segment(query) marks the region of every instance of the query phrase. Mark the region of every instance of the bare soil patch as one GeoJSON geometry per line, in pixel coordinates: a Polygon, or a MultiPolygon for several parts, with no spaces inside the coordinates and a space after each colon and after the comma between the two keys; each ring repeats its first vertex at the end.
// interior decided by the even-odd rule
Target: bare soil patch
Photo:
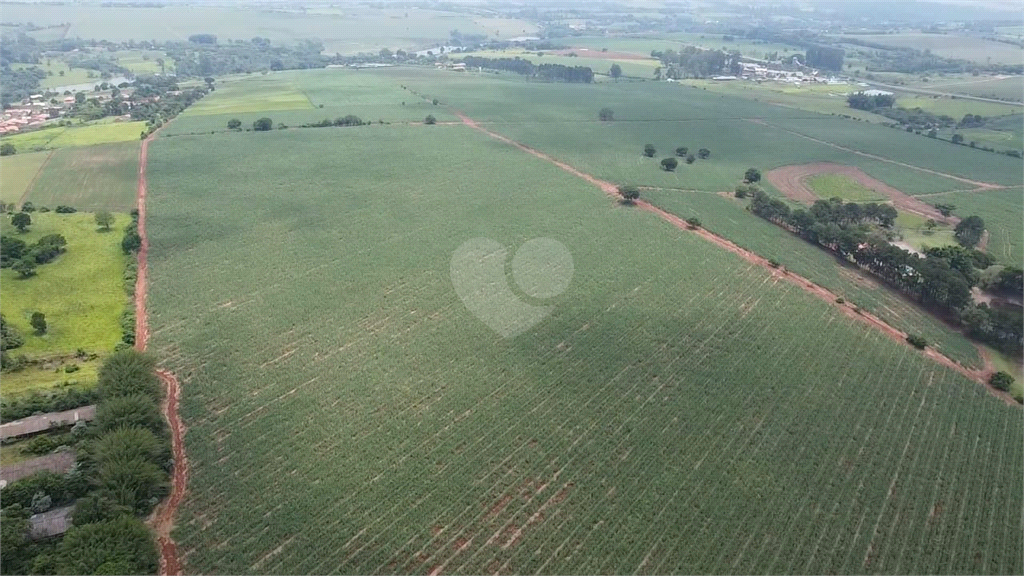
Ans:
{"type": "Polygon", "coordinates": [[[789,198],[807,204],[811,204],[820,199],[806,181],[811,177],[820,174],[835,174],[848,177],[864,187],[882,194],[888,198],[897,209],[918,214],[922,216],[955,225],[961,220],[956,216],[945,217],[934,207],[902,192],[868,175],[858,168],[850,166],[825,162],[786,166],[769,171],[764,175],[767,180],[789,198]]]}

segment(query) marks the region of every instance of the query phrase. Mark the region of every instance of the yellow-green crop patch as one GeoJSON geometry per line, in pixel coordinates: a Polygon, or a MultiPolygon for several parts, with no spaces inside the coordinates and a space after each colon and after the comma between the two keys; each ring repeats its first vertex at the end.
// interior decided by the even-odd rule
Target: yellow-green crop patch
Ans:
{"type": "Polygon", "coordinates": [[[18,154],[0,158],[0,202],[7,203],[18,203],[25,194],[34,179],[49,156],[51,152],[38,152],[34,153],[18,154]]]}
{"type": "MultiPolygon", "coordinates": [[[[57,367],[30,365],[20,371],[4,372],[2,393],[5,400],[9,400],[36,391],[46,391],[69,387],[83,389],[92,388],[97,383],[100,360],[84,362],[77,359],[70,359],[64,362],[55,362],[57,367]],[[78,366],[77,370],[70,373],[66,372],[66,368],[72,365],[78,366]]],[[[21,353],[21,347],[10,352],[15,355],[21,353]]],[[[28,339],[35,336],[27,334],[22,334],[28,339]]]]}
{"type": "Polygon", "coordinates": [[[312,109],[313,105],[305,94],[293,86],[283,84],[273,77],[254,79],[248,81],[218,85],[214,93],[191,106],[183,115],[195,116],[266,111],[312,109]]]}
{"type": "Polygon", "coordinates": [[[815,194],[823,199],[838,197],[850,202],[877,202],[886,200],[883,195],[866,187],[845,175],[839,174],[818,174],[808,178],[807,182],[815,194]]]}
{"type": "Polygon", "coordinates": [[[20,151],[32,151],[120,142],[139,141],[141,132],[145,129],[145,122],[112,122],[108,121],[70,127],[54,127],[3,138],[3,142],[10,142],[20,151]]]}
{"type": "Polygon", "coordinates": [[[53,156],[40,173],[27,198],[37,206],[46,206],[52,208],[58,205],[68,205],[84,211],[106,210],[128,212],[136,205],[139,142],[122,142],[92,146],[68,148],[55,151],[53,156]]]}
{"type": "Polygon", "coordinates": [[[36,212],[31,214],[33,224],[28,232],[19,235],[4,219],[2,231],[31,243],[48,234],[62,234],[67,240],[66,252],[50,263],[39,266],[35,276],[24,278],[11,269],[0,270],[3,293],[0,309],[9,323],[22,333],[25,343],[17,352],[31,358],[73,354],[79,349],[97,353],[111,351],[121,338],[120,317],[126,303],[123,281],[125,257],[119,246],[123,231],[130,221],[128,214],[117,214],[115,225],[107,232],[99,232],[92,213],[61,214],[36,212]],[[33,311],[45,314],[48,327],[46,334],[37,336],[29,323],[33,311]]]}

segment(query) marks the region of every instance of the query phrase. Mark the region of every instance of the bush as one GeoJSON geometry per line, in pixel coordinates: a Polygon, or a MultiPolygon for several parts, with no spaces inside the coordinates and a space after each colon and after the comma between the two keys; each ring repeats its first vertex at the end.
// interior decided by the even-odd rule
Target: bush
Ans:
{"type": "Polygon", "coordinates": [[[618,186],[618,192],[622,198],[622,201],[626,203],[631,203],[639,198],[639,188],[636,186],[630,185],[618,186]]]}
{"type": "Polygon", "coordinates": [[[661,163],[662,168],[667,171],[674,171],[678,165],[678,161],[673,157],[667,157],[662,160],[661,163]]]}
{"type": "Polygon", "coordinates": [[[436,124],[436,119],[433,115],[429,115],[425,117],[424,123],[428,125],[432,125],[436,124]]]}
{"type": "Polygon", "coordinates": [[[686,220],[687,224],[690,229],[695,229],[701,227],[701,220],[695,217],[691,217],[686,220]]]}
{"type": "Polygon", "coordinates": [[[77,209],[73,207],[62,205],[56,206],[55,212],[62,214],[77,213],[77,209]]]}
{"type": "Polygon", "coordinates": [[[435,97],[432,101],[432,103],[435,107],[436,106],[439,104],[439,100],[436,98],[435,97]]]}
{"type": "Polygon", "coordinates": [[[643,151],[643,155],[647,157],[654,157],[656,153],[656,148],[651,144],[645,144],[643,151]]]}
{"type": "Polygon", "coordinates": [[[233,130],[241,129],[242,121],[236,118],[232,118],[227,123],[227,128],[233,130]]]}
{"type": "Polygon", "coordinates": [[[267,117],[263,117],[253,122],[252,129],[255,131],[270,131],[273,127],[273,120],[267,117]]]}
{"type": "Polygon", "coordinates": [[[599,110],[599,121],[614,121],[614,113],[612,109],[606,107],[599,110]]]}
{"type": "Polygon", "coordinates": [[[923,336],[916,334],[907,334],[906,341],[913,346],[918,349],[924,349],[928,344],[927,340],[923,336]]]}
{"type": "Polygon", "coordinates": [[[779,261],[773,258],[774,259],[769,259],[769,265],[774,268],[779,268],[781,264],[780,263],[779,261]]]}
{"type": "Polygon", "coordinates": [[[109,521],[72,526],[64,536],[54,555],[55,570],[56,574],[155,574],[159,567],[159,557],[155,542],[149,530],[141,520],[130,516],[121,515],[109,521]]]}
{"type": "Polygon", "coordinates": [[[993,374],[992,374],[989,380],[990,385],[1001,391],[1008,391],[1014,382],[1014,378],[1008,373],[1003,371],[999,371],[993,374]]]}
{"type": "Polygon", "coordinates": [[[155,373],[155,361],[151,356],[133,349],[126,349],[116,352],[108,357],[99,370],[98,384],[96,388],[101,398],[108,399],[120,396],[128,396],[138,394],[143,394],[153,399],[157,399],[161,396],[159,381],[155,373]]]}
{"type": "Polygon", "coordinates": [[[131,515],[133,511],[130,507],[122,506],[111,499],[97,494],[90,494],[77,500],[72,515],[73,524],[80,526],[93,523],[109,521],[124,515],[131,515]]]}
{"type": "Polygon", "coordinates": [[[686,147],[679,147],[675,149],[675,155],[679,157],[685,158],[688,154],[688,148],[686,147]]]}
{"type": "Polygon", "coordinates": [[[164,437],[167,431],[166,423],[157,404],[153,402],[151,398],[143,394],[127,395],[102,401],[98,404],[94,426],[102,433],[125,427],[133,427],[147,429],[157,436],[164,437]]]}
{"type": "Polygon", "coordinates": [[[22,479],[12,482],[3,488],[3,504],[5,508],[13,504],[18,504],[27,509],[31,509],[33,500],[39,492],[50,497],[52,506],[62,506],[86,494],[88,490],[88,484],[82,475],[77,470],[73,470],[67,474],[58,474],[48,471],[42,471],[22,479]]]}
{"type": "Polygon", "coordinates": [[[838,304],[843,304],[845,303],[845,299],[842,297],[837,297],[834,301],[838,304]]]}

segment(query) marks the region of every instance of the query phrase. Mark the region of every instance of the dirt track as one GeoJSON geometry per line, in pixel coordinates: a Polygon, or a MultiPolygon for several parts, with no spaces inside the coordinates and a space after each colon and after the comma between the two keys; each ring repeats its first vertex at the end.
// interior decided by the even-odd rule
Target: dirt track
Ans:
{"type": "MultiPolygon", "coordinates": [[[[712,243],[770,271],[774,277],[794,284],[841,310],[848,317],[865,323],[882,332],[896,342],[909,346],[906,340],[907,334],[888,324],[876,316],[862,310],[858,311],[851,302],[837,303],[838,295],[800,276],[781,268],[774,268],[768,260],[725,239],[701,227],[691,229],[684,220],[641,200],[635,203],[639,208],[653,213],[680,229],[694,233],[712,243]]],[[[537,150],[490,131],[462,113],[454,112],[465,124],[494,138],[512,145],[534,156],[545,160],[595,185],[612,197],[618,197],[617,187],[613,184],[582,172],[537,150]]],[[[931,348],[927,348],[921,353],[932,360],[984,386],[988,391],[1009,404],[1017,404],[1008,394],[997,391],[988,385],[987,378],[991,369],[987,357],[983,354],[986,367],[979,370],[967,368],[931,348]]]]}
{"type": "MultiPolygon", "coordinates": [[[[181,567],[178,561],[176,545],[170,534],[173,528],[176,511],[184,496],[188,478],[188,464],[183,444],[184,429],[178,413],[180,394],[180,384],[173,374],[165,370],[157,370],[158,376],[167,389],[162,408],[171,430],[174,464],[171,493],[153,512],[150,522],[156,533],[160,554],[160,575],[181,575],[181,567]]],[[[155,132],[141,142],[137,191],[138,221],[138,231],[141,241],[138,257],[138,270],[134,297],[136,310],[136,330],[135,349],[144,351],[148,342],[149,330],[146,303],[148,288],[148,236],[146,230],[146,196],[147,190],[146,173],[148,146],[155,136],[155,132]]]]}
{"type": "Polygon", "coordinates": [[[769,171],[764,175],[765,179],[789,198],[809,205],[820,199],[806,182],[810,177],[820,174],[836,174],[848,177],[865,187],[886,196],[897,209],[918,214],[922,216],[955,225],[961,220],[956,216],[945,217],[934,207],[902,192],[868,175],[858,168],[850,166],[825,162],[785,166],[769,171]]]}

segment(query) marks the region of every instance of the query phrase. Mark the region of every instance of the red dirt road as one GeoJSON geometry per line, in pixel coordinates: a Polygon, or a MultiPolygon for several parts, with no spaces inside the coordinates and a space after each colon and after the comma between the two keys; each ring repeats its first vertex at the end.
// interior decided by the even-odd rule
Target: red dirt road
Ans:
{"type": "MultiPolygon", "coordinates": [[[[635,203],[641,209],[656,214],[679,229],[689,231],[718,246],[770,271],[774,277],[794,284],[841,310],[847,316],[865,323],[882,332],[896,342],[906,345],[906,333],[899,330],[870,313],[856,310],[851,303],[837,303],[837,295],[807,279],[781,268],[773,268],[768,260],[725,239],[703,228],[690,228],[684,220],[641,200],[635,203]]],[[[582,172],[537,150],[490,131],[462,113],[454,112],[466,125],[551,163],[595,185],[612,197],[618,197],[617,187],[613,184],[582,172]]],[[[974,370],[963,366],[930,347],[922,351],[926,357],[985,386],[987,390],[1008,403],[1016,404],[1008,394],[999,392],[987,385],[988,372],[984,369],[974,370]]]]}
{"type": "MultiPolygon", "coordinates": [[[[173,528],[175,514],[185,494],[188,478],[188,463],[183,444],[184,429],[178,412],[180,395],[180,384],[173,374],[165,370],[158,370],[157,374],[166,387],[166,395],[161,407],[170,426],[174,464],[171,493],[154,511],[150,522],[156,533],[160,556],[160,574],[175,576],[182,573],[178,559],[176,545],[170,534],[173,528]]],[[[137,193],[138,217],[138,230],[141,240],[141,246],[138,255],[138,270],[134,297],[136,310],[136,334],[135,349],[144,351],[148,342],[149,330],[146,303],[148,288],[148,238],[146,230],[146,194],[147,190],[146,173],[148,146],[154,137],[155,133],[141,142],[137,193]]]]}
{"type": "Polygon", "coordinates": [[[809,205],[820,199],[806,182],[810,177],[820,174],[834,174],[846,176],[867,188],[888,197],[897,209],[918,214],[925,217],[947,222],[955,225],[961,220],[956,216],[945,217],[934,207],[902,192],[870,176],[857,167],[825,162],[785,166],[767,172],[763,177],[789,198],[809,205]]]}

